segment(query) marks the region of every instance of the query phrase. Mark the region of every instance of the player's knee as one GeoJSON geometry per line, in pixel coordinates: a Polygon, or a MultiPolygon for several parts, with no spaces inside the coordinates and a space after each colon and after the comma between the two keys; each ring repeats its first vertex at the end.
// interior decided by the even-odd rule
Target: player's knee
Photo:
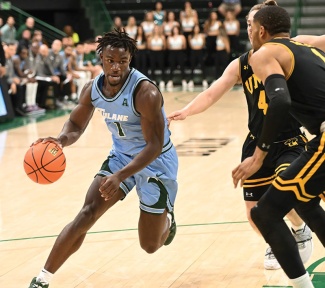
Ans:
{"type": "Polygon", "coordinates": [[[260,228],[264,221],[264,214],[258,206],[255,206],[251,209],[250,214],[250,218],[257,227],[260,228]]]}
{"type": "Polygon", "coordinates": [[[96,211],[92,205],[87,205],[83,207],[73,222],[73,227],[77,229],[83,230],[87,230],[97,221],[99,217],[96,212],[96,211]]]}

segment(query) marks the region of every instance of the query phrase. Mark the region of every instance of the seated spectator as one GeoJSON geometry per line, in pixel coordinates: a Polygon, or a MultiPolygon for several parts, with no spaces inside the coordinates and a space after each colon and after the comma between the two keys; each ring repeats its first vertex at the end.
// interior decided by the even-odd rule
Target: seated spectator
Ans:
{"type": "Polygon", "coordinates": [[[15,21],[14,17],[10,16],[9,16],[5,25],[2,26],[0,30],[1,34],[1,41],[7,44],[12,44],[16,42],[16,34],[15,21]]]}
{"type": "Polygon", "coordinates": [[[157,1],[155,5],[155,10],[151,11],[153,12],[153,17],[155,25],[159,26],[163,26],[162,25],[165,20],[166,15],[166,11],[164,9],[163,11],[163,6],[161,2],[157,1]]]}
{"type": "Polygon", "coordinates": [[[13,61],[13,57],[16,53],[17,47],[17,45],[12,43],[8,43],[10,44],[4,45],[4,49],[6,61],[6,73],[5,75],[9,90],[8,93],[11,97],[12,105],[15,112],[16,116],[26,116],[26,112],[24,108],[25,96],[25,92],[24,88],[26,88],[19,84],[21,84],[21,79],[15,74],[13,61]]]}
{"type": "MultiPolygon", "coordinates": [[[[83,87],[91,78],[91,73],[89,70],[89,68],[83,65],[83,61],[78,61],[77,63],[77,56],[72,46],[68,46],[66,47],[65,47],[63,55],[66,66],[67,73],[70,74],[73,80],[71,83],[71,97],[73,101],[78,101],[81,91],[83,87]]],[[[83,46],[79,45],[78,45],[79,49],[83,46]]],[[[78,53],[82,53],[80,50],[78,53]]]]}
{"type": "Polygon", "coordinates": [[[21,48],[24,47],[28,49],[29,49],[30,45],[32,41],[31,40],[31,33],[29,29],[25,29],[22,33],[22,37],[18,42],[18,48],[21,47],[21,48]]]}
{"type": "Polygon", "coordinates": [[[19,40],[22,38],[22,32],[27,29],[30,30],[32,36],[34,32],[34,28],[35,22],[34,18],[30,17],[28,17],[25,22],[25,23],[20,26],[17,31],[16,35],[16,39],[19,40]]]}
{"type": "MultiPolygon", "coordinates": [[[[17,50],[17,54],[12,58],[13,60],[14,69],[16,76],[21,79],[20,86],[23,86],[24,90],[25,98],[25,105],[24,110],[27,116],[32,115],[39,115],[45,113],[45,109],[39,107],[36,102],[36,98],[37,88],[38,84],[34,77],[30,77],[30,75],[27,68],[26,61],[28,57],[28,49],[24,46],[19,46],[17,50]]],[[[29,30],[25,30],[29,32],[29,30]]]]}
{"type": "Polygon", "coordinates": [[[34,41],[38,41],[40,46],[43,44],[44,44],[48,45],[47,41],[43,38],[43,34],[41,30],[35,30],[33,35],[32,38],[32,42],[34,41]]]}
{"type": "Polygon", "coordinates": [[[86,70],[90,72],[90,78],[94,78],[102,72],[101,60],[96,51],[97,45],[97,44],[94,40],[90,39],[84,43],[84,47],[83,52],[84,53],[83,58],[83,65],[86,69],[86,70]]]}
{"type": "Polygon", "coordinates": [[[78,33],[76,33],[71,25],[66,25],[65,27],[64,25],[63,31],[68,37],[72,37],[73,43],[75,44],[79,42],[80,41],[78,33]]]}
{"type": "Polygon", "coordinates": [[[49,48],[46,44],[42,44],[39,48],[39,52],[36,70],[36,75],[35,77],[38,81],[37,97],[37,101],[38,105],[42,108],[49,109],[58,108],[54,105],[58,104],[56,102],[49,106],[46,102],[47,102],[49,87],[53,87],[54,98],[61,96],[60,89],[60,78],[56,75],[49,56],[49,48]]]}
{"type": "Polygon", "coordinates": [[[239,0],[223,0],[221,4],[220,4],[218,8],[218,12],[224,17],[226,17],[226,15],[227,11],[231,10],[233,11],[235,16],[237,17],[237,16],[241,11],[242,10],[241,1],[239,0]]]}
{"type": "Polygon", "coordinates": [[[65,47],[69,46],[74,47],[74,42],[72,37],[70,36],[64,36],[62,39],[62,50],[60,51],[64,51],[65,47]]]}
{"type": "Polygon", "coordinates": [[[59,39],[55,39],[52,43],[50,51],[48,56],[51,62],[52,66],[54,70],[54,74],[60,78],[59,94],[57,95],[56,95],[59,101],[59,105],[64,106],[64,104],[70,105],[69,104],[71,103],[66,103],[71,97],[70,93],[71,94],[69,82],[72,80],[72,77],[69,77],[65,68],[64,61],[64,60],[60,52],[62,48],[62,43],[59,39]],[[65,103],[60,103],[60,102],[64,102],[65,103]],[[64,98],[67,97],[67,99],[64,98]]]}

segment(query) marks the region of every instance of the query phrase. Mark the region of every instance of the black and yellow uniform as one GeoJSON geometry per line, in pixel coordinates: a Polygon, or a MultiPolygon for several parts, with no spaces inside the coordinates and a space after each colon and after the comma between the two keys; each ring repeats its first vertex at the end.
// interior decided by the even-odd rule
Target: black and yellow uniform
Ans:
{"type": "Polygon", "coordinates": [[[279,109],[289,103],[290,113],[315,137],[306,144],[307,149],[283,171],[273,182],[271,186],[251,211],[251,217],[266,241],[271,246],[274,253],[281,266],[290,279],[295,279],[305,274],[306,270],[299,256],[296,244],[283,218],[293,207],[316,235],[325,247],[325,211],[320,205],[320,198],[325,190],[325,129],[321,129],[321,125],[325,123],[325,53],[313,47],[293,41],[288,38],[275,38],[263,45],[279,45],[288,50],[292,58],[290,71],[285,80],[281,81],[281,75],[275,74],[268,77],[265,82],[266,91],[271,98],[270,103],[275,100],[276,106],[269,105],[270,116],[268,124],[264,126],[260,139],[263,143],[267,143],[265,139],[276,130],[271,123],[277,117],[283,117],[289,111],[279,109]],[[282,115],[276,115],[277,110],[282,115]],[[273,93],[281,91],[281,93],[273,93]]]}
{"type": "MultiPolygon", "coordinates": [[[[301,125],[293,117],[289,116],[284,127],[272,146],[259,171],[250,177],[243,184],[244,201],[258,201],[265,192],[268,187],[279,173],[283,170],[305,150],[306,138],[300,129],[301,125]]],[[[251,51],[244,53],[239,59],[241,80],[248,106],[248,127],[250,132],[247,137],[243,145],[242,152],[242,161],[248,157],[252,156],[256,148],[258,139],[262,130],[263,122],[268,106],[268,101],[263,84],[254,74],[251,67],[248,62],[251,51]]]]}

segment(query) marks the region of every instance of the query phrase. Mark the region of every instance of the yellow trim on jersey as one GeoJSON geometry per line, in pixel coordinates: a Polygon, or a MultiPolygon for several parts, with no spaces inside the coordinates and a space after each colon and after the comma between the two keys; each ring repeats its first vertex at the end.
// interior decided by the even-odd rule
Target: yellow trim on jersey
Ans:
{"type": "Polygon", "coordinates": [[[290,167],[290,163],[284,163],[282,164],[275,169],[275,174],[277,175],[282,171],[284,171],[289,165],[290,167]]]}
{"type": "Polygon", "coordinates": [[[295,60],[293,52],[290,49],[290,48],[285,45],[281,43],[272,42],[268,42],[263,45],[276,45],[281,46],[286,49],[289,53],[291,57],[291,65],[288,75],[285,75],[285,79],[288,80],[291,76],[291,75],[293,72],[295,65],[295,60]]]}
{"type": "Polygon", "coordinates": [[[249,188],[262,186],[269,185],[272,183],[276,176],[275,174],[269,177],[256,179],[245,180],[243,186],[245,188],[249,188]]]}
{"type": "MultiPolygon", "coordinates": [[[[308,194],[305,189],[305,185],[308,181],[316,172],[320,166],[324,163],[325,159],[325,155],[323,151],[325,143],[325,134],[323,133],[321,138],[320,143],[318,150],[300,171],[294,179],[288,180],[283,180],[279,175],[273,183],[274,187],[282,191],[291,191],[295,193],[297,199],[303,202],[307,202],[316,197],[316,196],[308,194]],[[322,154],[321,158],[318,156],[322,154]],[[307,174],[307,169],[309,171],[307,174]]],[[[319,195],[323,199],[324,195],[319,195]]]]}

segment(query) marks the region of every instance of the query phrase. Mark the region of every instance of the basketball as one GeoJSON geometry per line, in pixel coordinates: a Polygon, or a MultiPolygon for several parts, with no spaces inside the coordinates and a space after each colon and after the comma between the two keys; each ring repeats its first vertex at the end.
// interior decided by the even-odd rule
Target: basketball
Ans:
{"type": "Polygon", "coordinates": [[[31,146],[26,153],[24,159],[24,169],[28,177],[33,181],[40,184],[49,184],[53,183],[59,179],[63,174],[65,170],[66,166],[66,159],[64,154],[61,148],[57,144],[50,142],[43,143],[41,142],[35,145],[31,146]]]}

